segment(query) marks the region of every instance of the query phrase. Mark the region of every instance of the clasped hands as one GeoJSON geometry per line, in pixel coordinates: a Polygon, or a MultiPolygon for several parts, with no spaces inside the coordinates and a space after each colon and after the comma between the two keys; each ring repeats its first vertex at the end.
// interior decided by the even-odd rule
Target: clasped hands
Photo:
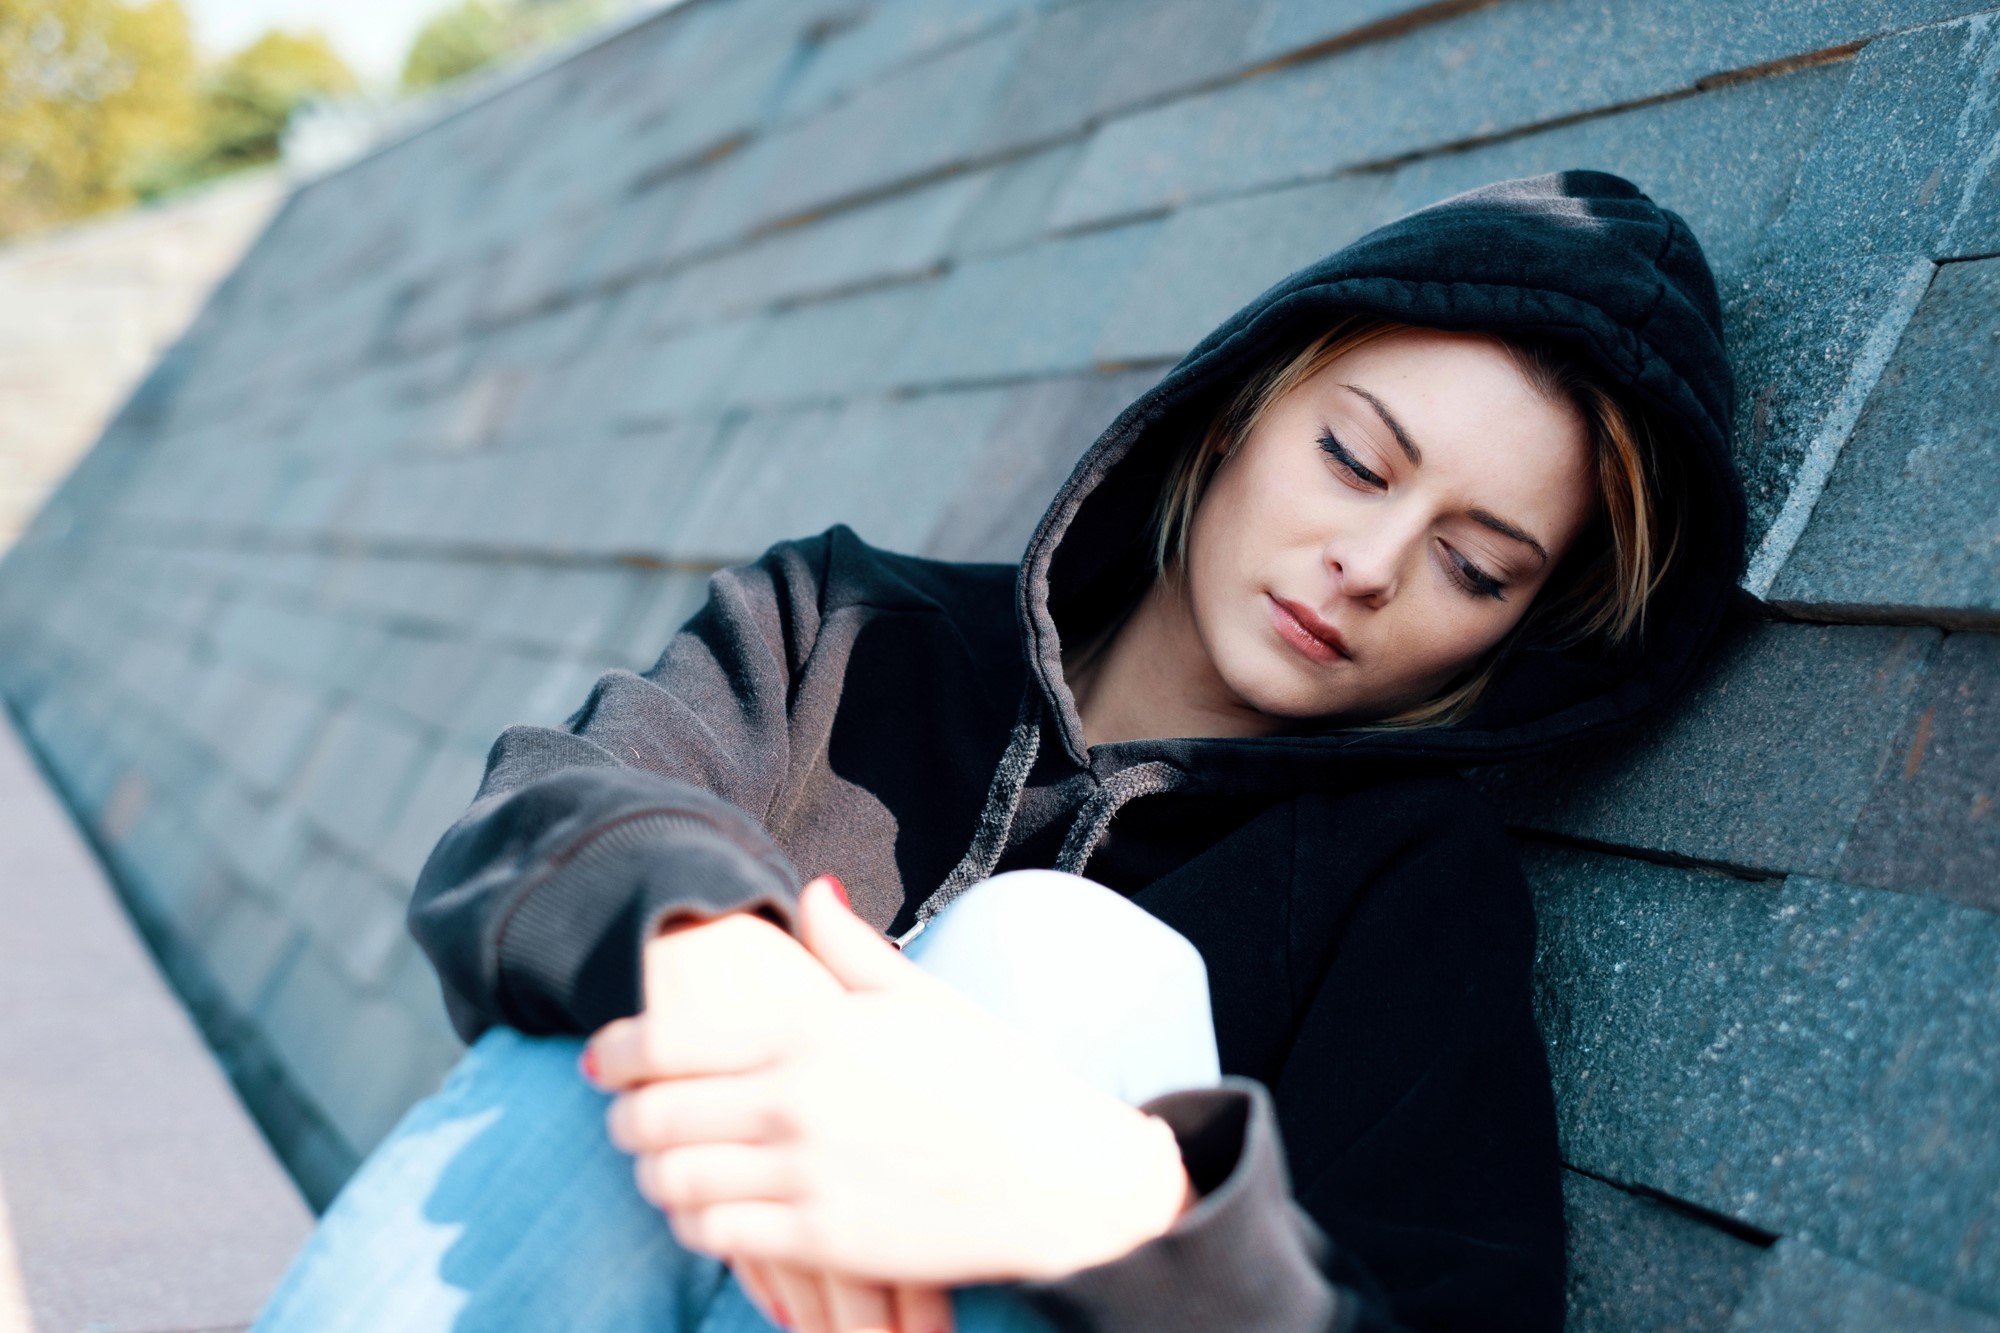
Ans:
{"type": "Polygon", "coordinates": [[[645,946],[643,1013],[605,1026],[586,1046],[585,1069],[599,1086],[618,1093],[607,1118],[612,1141],[633,1156],[641,1193],[665,1211],[681,1244],[726,1260],[767,1318],[803,1333],[944,1333],[950,1326],[949,1287],[975,1282],[1055,1277],[1116,1258],[1168,1229],[1191,1198],[1176,1142],[1165,1124],[1092,1088],[1030,1048],[1004,1025],[910,962],[846,907],[834,882],[822,876],[801,890],[797,937],[745,913],[669,929],[645,946]]]}

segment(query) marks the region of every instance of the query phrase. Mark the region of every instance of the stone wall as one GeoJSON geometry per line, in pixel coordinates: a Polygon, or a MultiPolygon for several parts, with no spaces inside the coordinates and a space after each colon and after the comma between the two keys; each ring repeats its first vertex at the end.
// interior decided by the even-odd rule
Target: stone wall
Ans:
{"type": "Polygon", "coordinates": [[[321,1198],[454,1056],[431,979],[400,926],[409,882],[505,723],[565,716],[603,667],[647,665],[717,565],[842,519],[877,543],[952,557],[1012,558],[1067,465],[1119,408],[1213,323],[1275,278],[1398,213],[1487,180],[1576,165],[1625,173],[1692,222],[1719,270],[1740,377],[1739,450],[1755,517],[1743,617],[1691,705],[1647,734],[1561,764],[1482,774],[1525,841],[1543,912],[1543,1018],[1558,1082],[1575,1233],[1577,1329],[2000,1329],[2000,812],[2000,508],[2000,14],[1988,0],[1617,3],[1612,0],[694,0],[300,191],[0,572],[0,685],[117,872],[135,910],[305,1186],[321,1198]]]}

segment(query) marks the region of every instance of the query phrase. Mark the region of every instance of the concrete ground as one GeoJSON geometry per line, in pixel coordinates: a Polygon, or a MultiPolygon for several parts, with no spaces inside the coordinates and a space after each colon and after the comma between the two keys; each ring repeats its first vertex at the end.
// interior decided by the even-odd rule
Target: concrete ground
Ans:
{"type": "Polygon", "coordinates": [[[311,1216],[138,939],[91,852],[7,721],[0,713],[0,1333],[205,1333],[246,1328],[311,1227],[311,1216]]]}

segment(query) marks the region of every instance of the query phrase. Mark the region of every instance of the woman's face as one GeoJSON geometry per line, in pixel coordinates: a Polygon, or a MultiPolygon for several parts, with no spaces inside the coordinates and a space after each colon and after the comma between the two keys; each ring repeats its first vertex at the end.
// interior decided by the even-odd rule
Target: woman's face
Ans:
{"type": "Polygon", "coordinates": [[[1336,360],[1272,405],[1212,477],[1190,527],[1187,574],[1193,628],[1223,688],[1243,705],[1278,718],[1381,717],[1433,697],[1513,627],[1592,514],[1595,500],[1585,425],[1573,408],[1541,397],[1499,344],[1477,335],[1406,329],[1386,335],[1336,360]]]}

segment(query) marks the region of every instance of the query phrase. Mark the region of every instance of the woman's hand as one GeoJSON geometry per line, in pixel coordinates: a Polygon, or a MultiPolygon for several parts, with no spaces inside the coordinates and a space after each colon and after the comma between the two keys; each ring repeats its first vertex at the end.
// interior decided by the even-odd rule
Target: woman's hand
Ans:
{"type": "Polygon", "coordinates": [[[1163,1123],[1094,1090],[1027,1048],[997,1021],[910,963],[841,905],[830,886],[815,882],[800,897],[804,943],[845,992],[813,1004],[788,1034],[712,1041],[657,1081],[618,1098],[609,1117],[615,1142],[637,1156],[642,1190],[668,1210],[682,1242],[702,1251],[891,1283],[936,1284],[1056,1276],[1115,1258],[1168,1229],[1190,1197],[1173,1134],[1163,1123]]]}
{"type": "MultiPolygon", "coordinates": [[[[757,916],[737,914],[670,927],[647,944],[643,957],[644,1010],[638,1016],[608,1025],[591,1040],[584,1059],[585,1072],[600,1088],[628,1091],[676,1071],[710,1073],[757,1067],[760,1051],[772,1051],[797,1037],[801,1015],[844,991],[831,974],[790,935],[757,916]]],[[[744,1288],[768,1319],[800,1333],[949,1333],[952,1323],[949,1296],[942,1289],[854,1282],[827,1273],[725,1256],[744,1288]]]]}

